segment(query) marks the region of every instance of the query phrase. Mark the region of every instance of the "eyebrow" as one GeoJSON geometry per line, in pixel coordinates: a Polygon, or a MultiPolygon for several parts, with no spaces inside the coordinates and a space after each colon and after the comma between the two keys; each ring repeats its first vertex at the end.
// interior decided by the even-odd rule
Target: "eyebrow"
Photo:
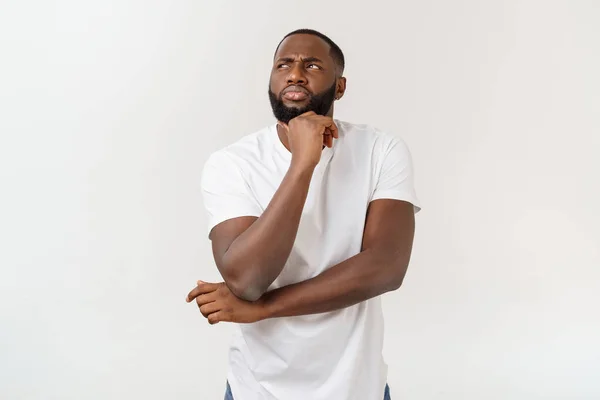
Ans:
{"type": "MultiPolygon", "coordinates": [[[[315,57],[308,57],[304,58],[301,58],[301,61],[305,63],[310,62],[315,62],[322,63],[324,62],[320,59],[315,57]]],[[[280,62],[286,62],[290,63],[295,61],[295,59],[291,57],[282,57],[277,60],[278,64],[280,62]]]]}

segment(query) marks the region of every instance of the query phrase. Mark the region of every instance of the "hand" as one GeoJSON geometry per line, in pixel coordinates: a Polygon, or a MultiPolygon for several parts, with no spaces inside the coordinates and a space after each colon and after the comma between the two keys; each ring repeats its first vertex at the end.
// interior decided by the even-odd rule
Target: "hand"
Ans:
{"type": "Polygon", "coordinates": [[[266,310],[263,303],[260,299],[254,302],[250,302],[240,299],[233,294],[224,282],[220,283],[207,283],[199,280],[196,287],[187,295],[186,300],[188,303],[195,300],[203,316],[206,317],[211,325],[220,322],[253,323],[266,318],[266,310]]]}
{"type": "Polygon", "coordinates": [[[337,126],[331,117],[318,115],[312,111],[310,111],[290,120],[288,125],[282,123],[278,123],[287,135],[291,153],[292,153],[292,162],[302,167],[315,167],[320,160],[322,150],[323,146],[332,147],[333,139],[339,137],[337,126]]]}

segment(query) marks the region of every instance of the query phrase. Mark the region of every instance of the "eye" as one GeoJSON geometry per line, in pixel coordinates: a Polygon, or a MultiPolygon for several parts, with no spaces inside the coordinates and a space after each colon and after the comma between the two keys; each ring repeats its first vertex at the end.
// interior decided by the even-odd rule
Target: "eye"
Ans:
{"type": "Polygon", "coordinates": [[[319,65],[315,64],[309,64],[307,67],[307,68],[312,69],[321,69],[321,67],[319,65]]]}
{"type": "Polygon", "coordinates": [[[279,69],[286,68],[289,66],[286,64],[278,64],[277,67],[279,69]]]}

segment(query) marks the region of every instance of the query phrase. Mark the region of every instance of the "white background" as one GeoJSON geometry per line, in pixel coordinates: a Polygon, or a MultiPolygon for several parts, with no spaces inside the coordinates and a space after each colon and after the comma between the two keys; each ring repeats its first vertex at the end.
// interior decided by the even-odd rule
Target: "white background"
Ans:
{"type": "Polygon", "coordinates": [[[600,73],[600,2],[596,1],[251,1],[119,1],[86,2],[74,1],[1,1],[0,16],[0,399],[219,399],[223,396],[230,325],[209,326],[194,306],[183,301],[196,279],[219,279],[211,257],[199,184],[203,163],[213,151],[273,121],[266,92],[273,51],[283,34],[303,26],[321,30],[339,43],[347,57],[348,92],[336,109],[336,118],[373,125],[403,137],[412,150],[423,211],[418,216],[413,260],[402,289],[384,297],[386,324],[385,356],[390,366],[389,378],[393,399],[519,399],[600,399],[600,73]]]}

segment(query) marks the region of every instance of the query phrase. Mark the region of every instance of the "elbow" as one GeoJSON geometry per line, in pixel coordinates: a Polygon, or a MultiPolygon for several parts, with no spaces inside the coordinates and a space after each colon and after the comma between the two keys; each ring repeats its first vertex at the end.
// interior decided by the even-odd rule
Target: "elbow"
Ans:
{"type": "Polygon", "coordinates": [[[241,277],[237,278],[225,279],[225,282],[232,293],[237,297],[243,300],[252,302],[256,301],[267,291],[267,287],[265,287],[258,282],[254,280],[247,277],[241,277]]]}
{"type": "Polygon", "coordinates": [[[257,268],[253,268],[251,263],[229,263],[223,262],[217,265],[217,266],[227,286],[234,295],[240,299],[253,302],[259,299],[268,289],[271,283],[262,269],[257,268]]]}
{"type": "Polygon", "coordinates": [[[388,291],[393,291],[397,290],[401,287],[405,277],[408,265],[408,262],[396,262],[391,264],[390,273],[388,280],[388,291]]]}
{"type": "Polygon", "coordinates": [[[262,290],[262,289],[255,285],[238,285],[236,286],[230,287],[231,292],[237,297],[243,300],[251,302],[257,301],[266,291],[262,290]]]}
{"type": "Polygon", "coordinates": [[[401,287],[409,264],[410,258],[393,247],[391,248],[381,248],[371,250],[373,264],[378,266],[378,270],[376,274],[377,289],[381,294],[397,290],[401,287]]]}

